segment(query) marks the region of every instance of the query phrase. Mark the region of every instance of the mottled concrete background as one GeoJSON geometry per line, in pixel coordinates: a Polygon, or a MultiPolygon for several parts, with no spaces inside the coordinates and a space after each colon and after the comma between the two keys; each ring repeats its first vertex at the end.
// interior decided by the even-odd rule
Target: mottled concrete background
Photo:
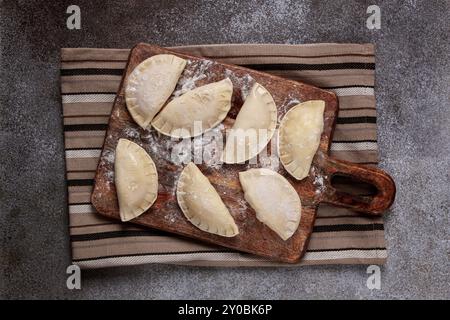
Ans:
{"type": "Polygon", "coordinates": [[[1,68],[0,119],[0,298],[201,298],[450,298],[449,279],[449,164],[450,154],[449,65],[450,1],[444,1],[219,1],[107,1],[69,1],[0,1],[1,68]],[[114,47],[128,48],[141,41],[165,45],[212,43],[256,43],[371,42],[376,44],[377,69],[376,82],[379,136],[383,168],[392,174],[399,189],[396,202],[386,218],[386,227],[389,256],[387,265],[382,268],[382,290],[369,290],[365,285],[367,277],[365,266],[325,266],[290,269],[221,269],[153,265],[86,271],[82,275],[82,290],[73,292],[65,288],[65,269],[69,262],[69,251],[64,173],[62,122],[59,92],[59,51],[61,47],[114,47]],[[382,30],[372,31],[365,28],[366,8],[373,3],[380,5],[382,13],[382,30]],[[79,4],[82,15],[82,30],[69,31],[65,25],[66,9],[69,4],[79,4]]]}

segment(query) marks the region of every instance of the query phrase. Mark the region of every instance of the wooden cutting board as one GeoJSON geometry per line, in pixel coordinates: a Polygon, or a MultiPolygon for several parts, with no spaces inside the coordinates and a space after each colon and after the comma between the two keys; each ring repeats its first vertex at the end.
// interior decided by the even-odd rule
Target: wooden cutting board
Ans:
{"type": "MultiPolygon", "coordinates": [[[[92,197],[92,203],[99,213],[105,216],[120,220],[118,201],[114,181],[114,165],[115,149],[119,138],[126,138],[139,144],[150,154],[157,167],[159,179],[158,198],[150,209],[131,222],[152,228],[158,229],[280,261],[293,263],[298,261],[304,253],[313,227],[317,208],[320,202],[324,202],[346,207],[372,215],[379,215],[392,204],[395,193],[395,186],[391,178],[384,172],[378,169],[354,164],[329,158],[328,152],[338,110],[338,102],[335,94],[304,83],[297,82],[241,67],[179,53],[174,51],[147,44],[138,44],[132,50],[114,103],[104,144],[95,179],[95,185],[92,197]],[[233,216],[239,228],[239,235],[232,238],[221,237],[199,230],[186,219],[177,203],[176,196],[176,184],[184,165],[175,163],[170,156],[180,145],[180,141],[158,134],[154,129],[144,130],[135,123],[127,110],[124,95],[124,81],[133,69],[142,61],[154,55],[164,53],[174,54],[189,61],[175,90],[197,87],[229,77],[234,87],[231,109],[225,121],[213,130],[222,131],[231,127],[244,101],[243,97],[250,89],[255,81],[261,84],[271,93],[278,108],[278,120],[281,120],[288,110],[299,103],[309,100],[324,100],[326,105],[324,116],[324,128],[319,148],[314,159],[309,176],[301,181],[297,181],[288,174],[280,163],[276,167],[276,161],[253,164],[222,164],[218,165],[198,164],[200,169],[210,180],[233,216]],[[244,199],[244,195],[239,182],[238,172],[258,167],[270,167],[288,179],[297,191],[301,199],[302,209],[300,225],[292,237],[285,242],[274,232],[256,219],[255,212],[244,199]],[[331,177],[337,173],[354,177],[375,186],[379,192],[373,197],[358,197],[335,190],[331,185],[331,177]]],[[[203,151],[208,149],[208,143],[202,142],[203,151]]]]}

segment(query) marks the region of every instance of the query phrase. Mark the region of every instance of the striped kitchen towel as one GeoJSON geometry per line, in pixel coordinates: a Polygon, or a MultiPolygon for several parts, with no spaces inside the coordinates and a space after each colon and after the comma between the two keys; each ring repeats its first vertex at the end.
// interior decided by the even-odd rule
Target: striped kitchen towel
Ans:
{"type": "MultiPolygon", "coordinates": [[[[129,53],[128,49],[67,48],[61,50],[61,84],[70,225],[70,234],[73,262],[83,268],[92,268],[149,263],[164,263],[209,266],[294,266],[272,262],[262,258],[168,234],[152,232],[136,225],[110,220],[96,213],[90,202],[94,177],[106,130],[111,109],[129,53]]],[[[368,44],[252,45],[240,45],[209,45],[177,47],[173,49],[194,55],[216,59],[227,63],[238,64],[284,77],[309,83],[335,92],[339,99],[340,110],[331,148],[331,155],[336,158],[375,166],[378,162],[375,99],[374,94],[374,47],[368,44]]],[[[369,218],[345,209],[321,205],[319,210],[307,252],[299,265],[322,264],[383,264],[387,256],[382,218],[369,218]]],[[[370,188],[360,185],[342,185],[360,194],[371,192],[370,188]]]]}

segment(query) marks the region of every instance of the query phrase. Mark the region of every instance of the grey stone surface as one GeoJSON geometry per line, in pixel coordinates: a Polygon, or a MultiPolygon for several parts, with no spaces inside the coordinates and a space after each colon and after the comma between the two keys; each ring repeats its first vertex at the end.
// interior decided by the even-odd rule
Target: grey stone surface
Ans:
{"type": "Polygon", "coordinates": [[[449,282],[449,162],[450,156],[449,63],[450,3],[446,1],[235,1],[111,1],[105,2],[76,0],[82,11],[82,30],[69,31],[65,25],[67,1],[0,1],[1,94],[0,99],[0,298],[282,298],[450,298],[449,282]],[[396,202],[386,217],[387,242],[389,250],[388,262],[382,269],[382,290],[369,290],[365,284],[367,277],[364,266],[321,266],[292,269],[273,268],[263,269],[242,269],[204,268],[152,265],[85,271],[82,276],[82,291],[69,291],[65,284],[65,268],[70,263],[65,192],[62,125],[58,78],[59,48],[64,47],[117,47],[128,48],[141,41],[165,45],[212,43],[287,43],[340,42],[375,43],[377,63],[376,85],[379,137],[382,159],[381,166],[391,173],[397,183],[398,191],[396,202]],[[365,26],[366,8],[375,2],[383,12],[381,30],[368,30],[365,26]]]}

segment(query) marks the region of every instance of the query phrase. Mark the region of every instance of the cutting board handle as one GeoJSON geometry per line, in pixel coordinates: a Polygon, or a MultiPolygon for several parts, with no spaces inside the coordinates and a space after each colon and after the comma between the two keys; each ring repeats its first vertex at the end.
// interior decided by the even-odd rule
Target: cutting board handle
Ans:
{"type": "Polygon", "coordinates": [[[396,191],[395,184],[393,180],[387,173],[380,169],[335,159],[325,155],[320,161],[327,177],[324,181],[326,187],[322,197],[322,202],[332,204],[337,206],[344,207],[373,216],[380,216],[390,207],[394,200],[396,191]],[[346,176],[372,185],[377,189],[377,193],[373,196],[360,196],[351,194],[338,190],[331,185],[331,181],[334,175],[346,176]]]}

